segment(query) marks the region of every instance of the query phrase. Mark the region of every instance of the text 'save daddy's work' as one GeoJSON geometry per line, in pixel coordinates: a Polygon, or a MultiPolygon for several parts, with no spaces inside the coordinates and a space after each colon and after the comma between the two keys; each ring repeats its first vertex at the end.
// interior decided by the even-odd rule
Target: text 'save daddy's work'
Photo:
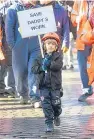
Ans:
{"type": "Polygon", "coordinates": [[[55,19],[53,10],[52,6],[44,6],[46,7],[31,9],[32,10],[27,10],[18,12],[18,18],[21,32],[22,38],[26,38],[28,37],[35,36],[43,34],[50,32],[55,32],[57,30],[56,27],[55,19]]]}

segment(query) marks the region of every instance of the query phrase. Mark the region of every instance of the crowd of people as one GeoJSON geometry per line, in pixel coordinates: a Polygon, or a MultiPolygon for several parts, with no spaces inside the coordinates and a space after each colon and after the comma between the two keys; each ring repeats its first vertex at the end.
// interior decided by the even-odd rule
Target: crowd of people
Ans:
{"type": "Polygon", "coordinates": [[[62,79],[62,70],[70,69],[74,69],[73,58],[73,53],[74,41],[76,41],[77,57],[79,68],[82,84],[82,90],[83,94],[77,100],[84,102],[87,98],[93,94],[92,82],[94,81],[94,72],[93,74],[94,68],[90,65],[94,65],[92,59],[93,55],[94,33],[94,2],[89,0],[74,1],[60,0],[62,1],[56,0],[57,1],[47,0],[22,0],[8,1],[2,0],[0,6],[0,93],[4,93],[6,92],[13,97],[20,97],[20,104],[32,104],[34,107],[36,103],[42,106],[45,117],[46,132],[52,132],[54,129],[54,124],[59,127],[60,123],[60,114],[62,113],[61,102],[61,97],[63,96],[62,79]],[[44,57],[42,57],[40,48],[39,43],[38,36],[34,36],[26,38],[22,38],[19,24],[17,12],[31,9],[44,7],[52,5],[57,28],[57,32],[53,32],[45,34],[41,36],[42,48],[44,53],[44,57]],[[89,68],[87,65],[88,62],[89,68]]]}

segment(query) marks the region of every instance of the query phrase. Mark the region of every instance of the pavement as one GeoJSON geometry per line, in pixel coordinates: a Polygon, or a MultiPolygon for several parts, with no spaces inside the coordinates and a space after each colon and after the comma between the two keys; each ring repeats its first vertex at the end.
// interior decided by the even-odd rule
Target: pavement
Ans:
{"type": "Polygon", "coordinates": [[[19,103],[19,99],[9,98],[8,98],[1,96],[0,99],[0,139],[94,139],[94,94],[87,99],[86,102],[78,102],[78,97],[82,94],[80,77],[77,63],[75,63],[74,68],[73,70],[69,70],[63,71],[63,83],[64,95],[62,98],[62,108],[63,110],[61,116],[61,124],[59,127],[55,127],[55,131],[52,133],[47,134],[45,131],[44,117],[43,112],[41,108],[35,109],[30,105],[20,105],[19,103]]]}

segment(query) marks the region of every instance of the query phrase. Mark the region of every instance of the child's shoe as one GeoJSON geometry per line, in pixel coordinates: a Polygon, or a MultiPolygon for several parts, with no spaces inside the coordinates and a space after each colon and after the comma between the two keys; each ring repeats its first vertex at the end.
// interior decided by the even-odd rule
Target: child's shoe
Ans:
{"type": "Polygon", "coordinates": [[[54,131],[54,127],[53,123],[47,123],[46,126],[46,132],[53,132],[54,131]]]}
{"type": "Polygon", "coordinates": [[[60,126],[60,117],[59,116],[54,118],[54,122],[55,126],[60,126]]]}
{"type": "Polygon", "coordinates": [[[65,64],[62,68],[62,70],[67,70],[67,66],[65,64]]]}

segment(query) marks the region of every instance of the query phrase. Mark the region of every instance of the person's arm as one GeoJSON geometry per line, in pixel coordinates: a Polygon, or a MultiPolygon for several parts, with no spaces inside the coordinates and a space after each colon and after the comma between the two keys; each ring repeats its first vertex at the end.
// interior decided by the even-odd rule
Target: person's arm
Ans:
{"type": "Polygon", "coordinates": [[[62,47],[64,47],[62,48],[67,47],[68,50],[69,46],[69,31],[70,33],[69,24],[69,20],[68,16],[67,11],[64,10],[63,16],[64,16],[63,20],[63,24],[62,28],[63,34],[62,47]]]}
{"type": "Polygon", "coordinates": [[[9,47],[12,48],[13,48],[15,43],[15,38],[14,40],[15,36],[15,27],[17,20],[16,22],[17,18],[15,17],[17,17],[16,12],[14,9],[10,9],[9,7],[6,17],[5,23],[5,27],[6,39],[6,40],[8,44],[9,47]]]}
{"type": "Polygon", "coordinates": [[[73,26],[77,26],[77,18],[79,15],[79,8],[80,8],[78,4],[80,3],[76,0],[75,0],[73,6],[72,10],[71,11],[71,19],[73,26]]]}
{"type": "Polygon", "coordinates": [[[71,20],[73,25],[76,26],[77,26],[77,32],[79,30],[80,26],[81,26],[83,21],[85,21],[83,22],[87,21],[87,15],[85,15],[85,14],[82,9],[83,9],[84,4],[86,4],[86,1],[84,1],[78,0],[80,1],[76,0],[75,0],[72,11],[71,12],[71,20]]]}
{"type": "Polygon", "coordinates": [[[94,29],[92,28],[89,20],[86,21],[88,22],[86,22],[82,31],[82,33],[80,37],[81,41],[86,44],[93,44],[94,42],[94,29]]]}

